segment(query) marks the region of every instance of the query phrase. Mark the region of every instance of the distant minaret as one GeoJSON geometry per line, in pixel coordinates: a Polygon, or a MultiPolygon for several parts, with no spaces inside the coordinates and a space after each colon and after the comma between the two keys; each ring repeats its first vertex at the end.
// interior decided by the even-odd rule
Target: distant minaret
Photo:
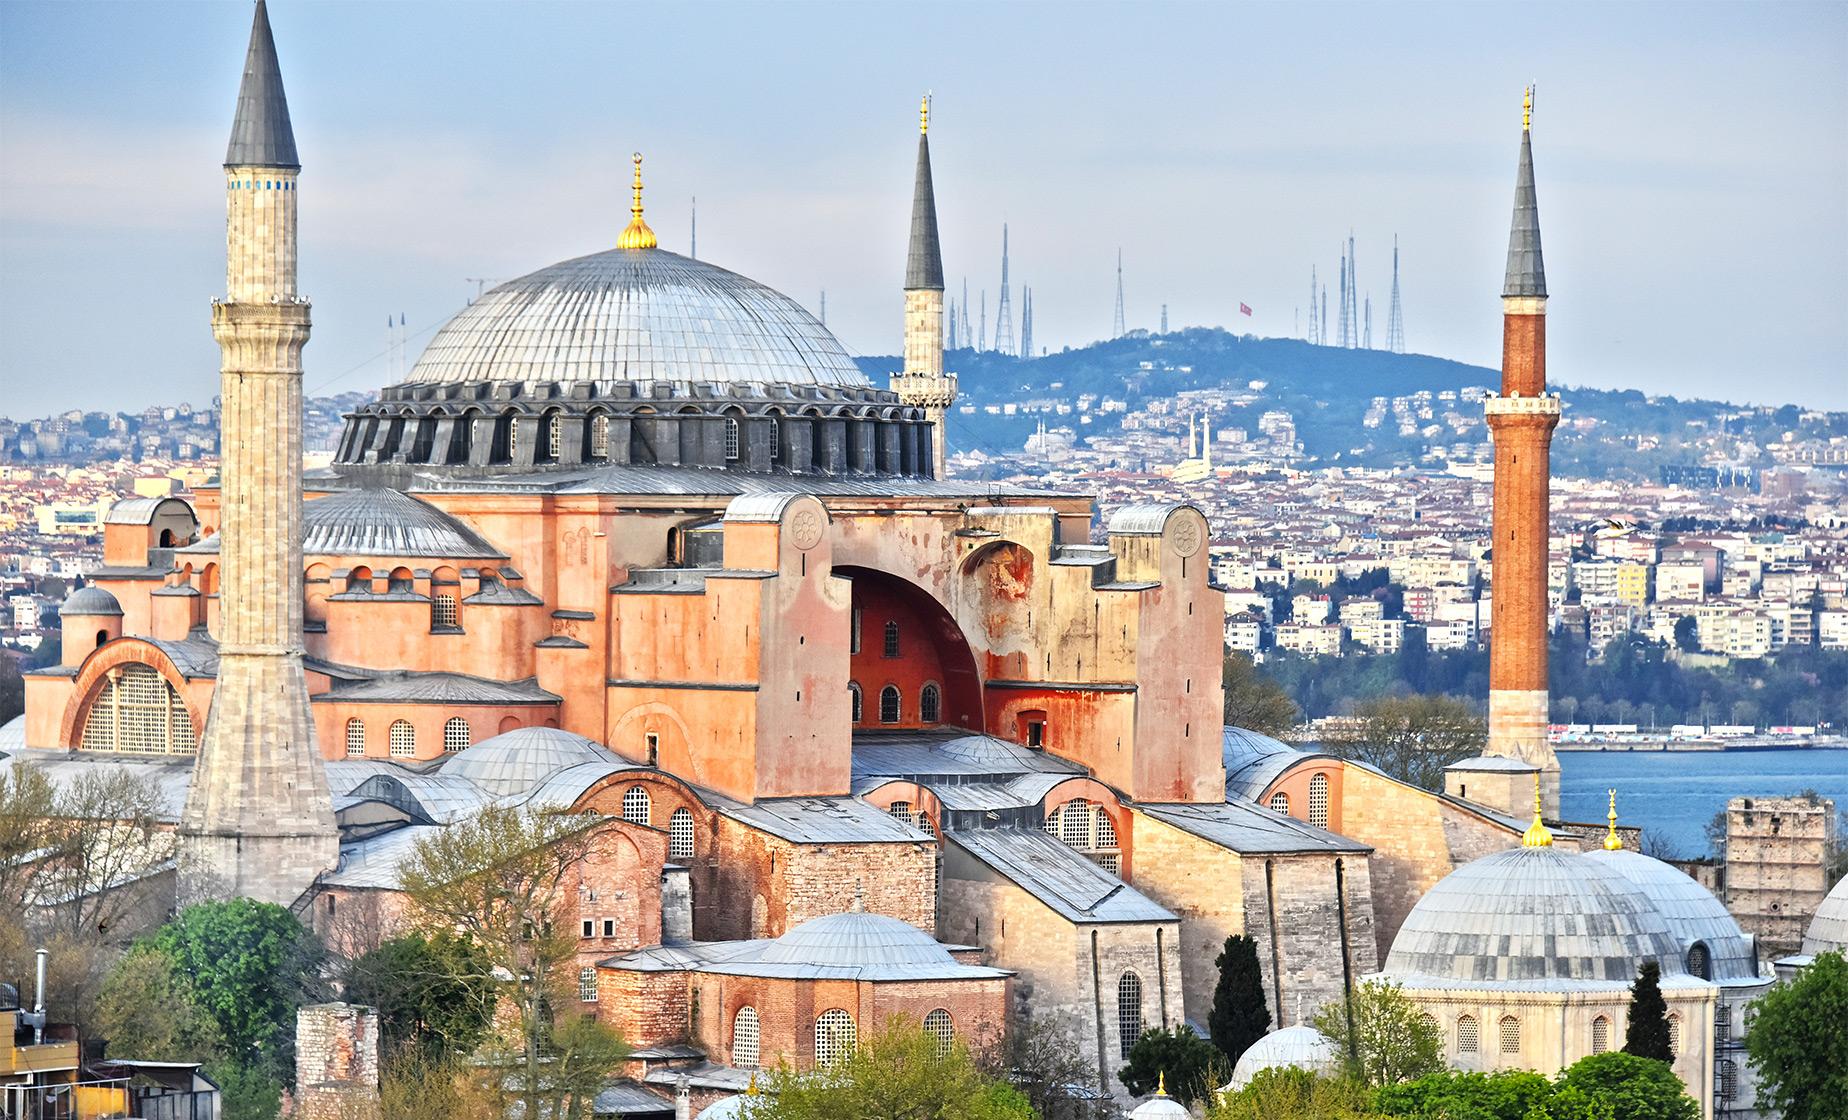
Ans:
{"type": "MultiPolygon", "coordinates": [[[[697,199],[695,195],[691,200],[690,211],[690,238],[689,259],[697,260],[697,199]]],[[[823,322],[825,326],[825,316],[823,322]]]]}
{"type": "Polygon", "coordinates": [[[1389,310],[1387,348],[1391,352],[1401,354],[1405,352],[1405,344],[1399,281],[1399,252],[1396,235],[1394,239],[1392,281],[1389,310]]]}
{"type": "Polygon", "coordinates": [[[963,280],[960,304],[960,343],[965,348],[972,348],[976,345],[971,330],[971,322],[968,313],[969,305],[967,280],[966,275],[963,280]]]}
{"type": "Polygon", "coordinates": [[[219,667],[212,700],[180,824],[180,886],[182,901],[244,897],[288,905],[338,860],[338,838],[302,667],[302,348],[310,332],[309,304],[296,290],[298,158],[265,5],[258,0],[225,167],[227,191],[227,296],[212,305],[213,329],[222,351],[219,667]]]}
{"type": "Polygon", "coordinates": [[[944,424],[947,411],[954,403],[957,393],[957,377],[944,373],[943,348],[944,283],[928,143],[928,95],[920,104],[920,130],[905,284],[904,366],[891,380],[891,388],[905,404],[923,409],[932,424],[931,443],[932,477],[946,478],[944,424]]]}
{"type": "Polygon", "coordinates": [[[1321,340],[1319,332],[1319,319],[1317,311],[1317,295],[1319,287],[1315,268],[1312,264],[1311,298],[1309,302],[1308,335],[1307,341],[1313,344],[1320,344],[1321,340]]]}
{"type": "Polygon", "coordinates": [[[1338,275],[1339,303],[1338,337],[1336,346],[1346,347],[1351,314],[1347,296],[1347,261],[1344,249],[1340,256],[1340,266],[1338,275]]]}
{"type": "Polygon", "coordinates": [[[1485,399],[1486,418],[1495,446],[1492,558],[1493,615],[1490,676],[1488,754],[1514,758],[1539,766],[1546,811],[1557,818],[1559,807],[1559,763],[1548,741],[1548,584],[1550,439],[1562,413],[1559,398],[1546,393],[1545,342],[1547,290],[1544,275],[1530,139],[1532,88],[1526,94],[1514,210],[1503,295],[1504,343],[1501,393],[1485,399]]]}
{"type": "Polygon", "coordinates": [[[1008,227],[1004,222],[1001,268],[1001,280],[994,347],[999,352],[1011,355],[1016,353],[1016,343],[1011,311],[1009,272],[1008,227]]]}
{"type": "Polygon", "coordinates": [[[1123,280],[1122,251],[1119,247],[1116,274],[1116,287],[1112,334],[1113,338],[1122,337],[1126,332],[1126,323],[1123,280]]]}
{"type": "Polygon", "coordinates": [[[1361,346],[1365,349],[1372,349],[1371,330],[1371,302],[1370,293],[1362,301],[1363,313],[1362,319],[1363,323],[1361,346]]]}
{"type": "Polygon", "coordinates": [[[1161,303],[1160,324],[1160,331],[1164,336],[1169,332],[1168,309],[1168,305],[1161,303]]]}

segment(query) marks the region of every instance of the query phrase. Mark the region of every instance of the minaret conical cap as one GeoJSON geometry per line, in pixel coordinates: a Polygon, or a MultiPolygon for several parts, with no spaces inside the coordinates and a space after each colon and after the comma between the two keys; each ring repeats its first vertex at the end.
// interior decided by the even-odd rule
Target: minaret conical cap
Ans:
{"type": "Polygon", "coordinates": [[[296,169],[300,167],[273,38],[264,0],[257,0],[252,29],[225,166],[230,167],[267,167],[296,169]]]}
{"type": "Polygon", "coordinates": [[[1547,297],[1544,272],[1531,149],[1531,134],[1528,126],[1531,118],[1532,92],[1530,87],[1525,104],[1523,129],[1503,297],[1547,297]]]}
{"type": "Polygon", "coordinates": [[[928,97],[921,106],[919,140],[909,247],[904,288],[908,290],[944,290],[944,281],[928,144],[928,97]]]}

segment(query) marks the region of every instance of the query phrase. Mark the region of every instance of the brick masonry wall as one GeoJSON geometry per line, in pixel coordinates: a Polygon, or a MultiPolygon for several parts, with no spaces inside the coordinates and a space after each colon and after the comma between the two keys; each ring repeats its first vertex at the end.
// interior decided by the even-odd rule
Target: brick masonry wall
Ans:
{"type": "Polygon", "coordinates": [[[1824,799],[1814,803],[1802,798],[1734,798],[1728,803],[1725,878],[1725,904],[1747,933],[1758,937],[1762,951],[1772,957],[1798,952],[1808,923],[1826,894],[1825,862],[1835,814],[1834,802],[1824,799]]]}
{"type": "Polygon", "coordinates": [[[850,910],[859,897],[865,911],[894,917],[936,934],[936,847],[926,843],[795,844],[720,815],[716,832],[717,866],[705,873],[708,890],[695,878],[695,934],[700,941],[775,937],[812,918],[850,910]]]}
{"type": "Polygon", "coordinates": [[[360,1120],[378,1116],[379,1024],[376,1009],[339,1003],[306,1006],[298,1010],[296,1034],[296,1120],[360,1120]]]}

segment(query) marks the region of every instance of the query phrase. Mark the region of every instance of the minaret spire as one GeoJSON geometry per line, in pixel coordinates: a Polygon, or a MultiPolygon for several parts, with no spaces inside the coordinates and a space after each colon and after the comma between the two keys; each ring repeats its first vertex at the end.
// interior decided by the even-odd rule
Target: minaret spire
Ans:
{"type": "Polygon", "coordinates": [[[1524,99],[1522,137],[1503,297],[1547,297],[1544,272],[1531,146],[1531,118],[1533,102],[1533,87],[1529,86],[1524,99]]]}
{"type": "Polygon", "coordinates": [[[910,233],[904,286],[905,300],[904,366],[892,379],[892,389],[906,405],[921,409],[930,423],[929,429],[909,429],[906,439],[915,431],[929,441],[928,455],[934,477],[945,477],[944,419],[956,396],[957,378],[944,372],[944,280],[928,140],[930,97],[927,93],[919,103],[919,132],[910,233]]]}
{"type": "Polygon", "coordinates": [[[230,167],[300,168],[274,42],[264,0],[257,1],[232,130],[224,166],[230,167]]]}

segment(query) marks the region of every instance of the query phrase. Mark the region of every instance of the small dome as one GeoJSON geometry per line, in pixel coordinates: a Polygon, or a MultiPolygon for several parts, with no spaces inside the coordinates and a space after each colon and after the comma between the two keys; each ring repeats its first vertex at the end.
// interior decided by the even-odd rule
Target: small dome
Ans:
{"type": "Polygon", "coordinates": [[[719,1099],[697,1114],[696,1120],[745,1120],[748,1116],[747,1108],[750,1102],[750,1097],[743,1095],[733,1095],[719,1099]]]}
{"type": "Polygon", "coordinates": [[[1387,974],[1481,983],[1562,980],[1631,983],[1641,963],[1654,960],[1668,973],[1685,973],[1682,951],[1652,901],[1624,876],[1608,865],[1551,846],[1508,849],[1470,862],[1439,881],[1413,908],[1395,938],[1383,970],[1387,974]]]}
{"type": "Polygon", "coordinates": [[[70,594],[63,603],[60,610],[61,617],[121,617],[124,612],[117,598],[111,592],[92,584],[70,594]]]}
{"type": "Polygon", "coordinates": [[[434,336],[405,381],[412,384],[570,382],[660,384],[764,384],[869,388],[870,381],[827,328],[794,300],[762,284],[716,266],[655,248],[609,250],[555,264],[491,289],[451,319],[434,336]]]}
{"type": "Polygon", "coordinates": [[[1134,1109],[1129,1115],[1131,1120],[1176,1120],[1176,1118],[1190,1118],[1191,1114],[1180,1102],[1162,1092],[1146,1101],[1134,1109]]]}
{"type": "Polygon", "coordinates": [[[1244,1089],[1261,1070],[1276,1068],[1297,1068],[1319,1073],[1334,1072],[1340,1066],[1340,1052],[1335,1042],[1312,1027],[1299,1025],[1270,1032],[1247,1049],[1237,1061],[1227,1091],[1244,1089]]]}
{"type": "Polygon", "coordinates": [[[467,778],[496,798],[528,793],[557,771],[586,762],[623,763],[616,755],[588,738],[556,728],[527,727],[497,735],[450,756],[441,769],[442,774],[467,778]]]}
{"type": "Polygon", "coordinates": [[[1838,882],[1820,905],[1807,930],[1801,948],[1802,953],[1808,955],[1830,952],[1848,952],[1848,877],[1838,882]]]}
{"type": "Polygon", "coordinates": [[[1686,959],[1695,945],[1704,945],[1708,961],[1708,980],[1755,979],[1759,974],[1755,945],[1720,901],[1697,882],[1673,866],[1635,851],[1597,849],[1581,856],[1615,869],[1652,903],[1683,950],[1682,971],[1693,972],[1686,959]]]}
{"type": "Polygon", "coordinates": [[[765,948],[759,959],[762,963],[795,964],[824,964],[832,966],[954,966],[956,962],[949,952],[930,935],[905,922],[887,916],[860,912],[850,912],[817,917],[794,927],[765,948]]]}

